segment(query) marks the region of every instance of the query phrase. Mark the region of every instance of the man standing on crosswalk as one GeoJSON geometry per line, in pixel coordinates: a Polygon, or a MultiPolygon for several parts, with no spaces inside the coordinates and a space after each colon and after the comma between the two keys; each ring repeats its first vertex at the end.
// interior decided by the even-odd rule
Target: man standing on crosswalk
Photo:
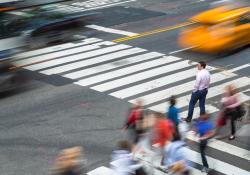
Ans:
{"type": "Polygon", "coordinates": [[[200,61],[197,66],[197,68],[199,71],[196,76],[196,81],[194,86],[194,90],[192,91],[191,98],[189,104],[188,114],[187,118],[183,119],[187,122],[191,122],[195,105],[199,99],[200,115],[205,114],[205,104],[206,96],[207,94],[210,81],[210,73],[204,68],[206,68],[206,64],[204,61],[200,61]]]}

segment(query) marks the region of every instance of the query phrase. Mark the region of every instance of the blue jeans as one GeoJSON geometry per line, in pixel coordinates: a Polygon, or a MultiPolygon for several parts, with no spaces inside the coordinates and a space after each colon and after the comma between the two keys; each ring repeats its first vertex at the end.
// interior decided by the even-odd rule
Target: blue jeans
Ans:
{"type": "Polygon", "coordinates": [[[199,90],[195,92],[192,92],[191,98],[189,103],[189,107],[188,116],[187,118],[191,120],[193,115],[194,108],[198,100],[199,100],[200,114],[205,114],[205,103],[207,92],[208,92],[207,89],[202,89],[204,90],[199,90]]]}

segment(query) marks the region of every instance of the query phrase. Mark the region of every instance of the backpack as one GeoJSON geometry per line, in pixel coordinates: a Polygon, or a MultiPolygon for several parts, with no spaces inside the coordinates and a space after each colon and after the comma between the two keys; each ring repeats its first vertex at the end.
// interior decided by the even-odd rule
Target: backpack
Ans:
{"type": "Polygon", "coordinates": [[[239,105],[236,109],[237,112],[236,119],[241,120],[242,118],[246,113],[246,112],[245,108],[241,105],[239,105]]]}

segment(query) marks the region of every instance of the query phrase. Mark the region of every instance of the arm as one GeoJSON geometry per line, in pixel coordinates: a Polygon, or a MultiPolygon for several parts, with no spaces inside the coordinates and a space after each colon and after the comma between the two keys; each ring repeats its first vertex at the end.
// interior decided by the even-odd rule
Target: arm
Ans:
{"type": "Polygon", "coordinates": [[[200,78],[199,72],[196,77],[196,79],[193,92],[196,92],[198,89],[200,85],[201,80],[201,76],[200,78]]]}
{"type": "Polygon", "coordinates": [[[210,138],[214,136],[215,135],[215,131],[213,130],[211,131],[210,131],[206,134],[203,136],[198,139],[200,140],[205,140],[210,138]]]}
{"type": "Polygon", "coordinates": [[[125,124],[122,129],[122,130],[126,130],[131,124],[134,116],[134,111],[132,110],[129,114],[129,115],[125,124]]]}

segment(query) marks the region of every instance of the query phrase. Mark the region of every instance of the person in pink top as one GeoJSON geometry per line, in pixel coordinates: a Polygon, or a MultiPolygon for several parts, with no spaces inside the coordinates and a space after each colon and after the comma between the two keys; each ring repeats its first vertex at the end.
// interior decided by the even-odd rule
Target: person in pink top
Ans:
{"type": "Polygon", "coordinates": [[[231,134],[229,138],[229,140],[231,140],[235,139],[235,120],[239,117],[236,115],[239,115],[237,107],[238,108],[241,104],[241,103],[239,99],[239,95],[233,85],[229,85],[227,86],[226,86],[224,94],[222,100],[221,98],[222,107],[221,116],[217,124],[217,128],[222,126],[226,124],[226,120],[229,119],[230,119],[231,127],[231,134]]]}

